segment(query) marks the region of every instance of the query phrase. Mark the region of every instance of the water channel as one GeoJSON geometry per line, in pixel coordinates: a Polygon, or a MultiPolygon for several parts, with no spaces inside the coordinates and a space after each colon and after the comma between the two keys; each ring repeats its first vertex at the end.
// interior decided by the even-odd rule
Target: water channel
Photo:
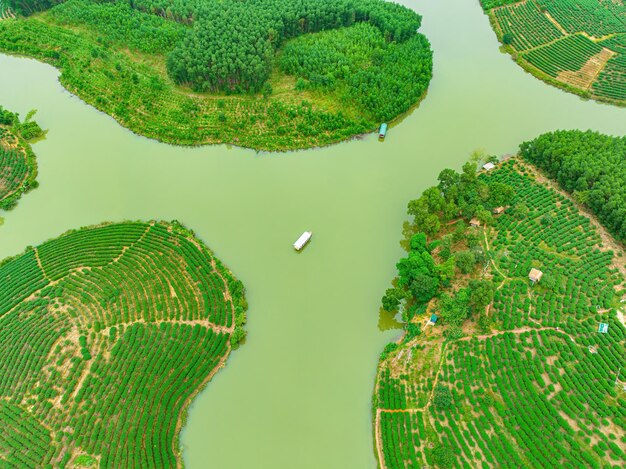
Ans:
{"type": "Polygon", "coordinates": [[[168,146],[134,135],[64,90],[57,81],[58,71],[35,61],[0,55],[0,103],[24,115],[29,109],[38,108],[37,121],[49,131],[46,139],[33,147],[38,156],[40,188],[24,197],[15,210],[2,215],[6,221],[0,229],[0,259],[71,229],[108,220],[141,219],[178,219],[194,230],[246,285],[250,305],[247,344],[231,355],[227,365],[192,404],[181,438],[187,468],[359,469],[375,467],[371,426],[371,398],[378,353],[397,332],[378,330],[379,300],[394,273],[394,264],[402,253],[399,243],[407,201],[435,182],[436,175],[445,167],[459,168],[473,150],[482,148],[493,154],[513,153],[520,142],[557,128],[590,128],[613,134],[626,134],[626,110],[585,101],[536,80],[498,50],[498,42],[476,0],[421,0],[404,2],[424,16],[422,30],[431,41],[435,55],[434,78],[423,104],[388,133],[387,142],[380,144],[374,136],[321,149],[281,154],[258,154],[253,151],[223,146],[188,148],[168,146]],[[290,245],[302,231],[313,230],[313,243],[299,256],[290,245]]]}

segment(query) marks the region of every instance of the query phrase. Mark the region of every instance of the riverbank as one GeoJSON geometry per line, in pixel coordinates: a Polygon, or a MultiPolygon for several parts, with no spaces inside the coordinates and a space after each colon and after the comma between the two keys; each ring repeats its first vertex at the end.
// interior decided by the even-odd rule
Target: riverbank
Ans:
{"type": "MultiPolygon", "coordinates": [[[[558,3],[540,6],[532,1],[512,1],[505,5],[491,8],[489,0],[483,0],[484,10],[504,52],[510,55],[513,60],[528,73],[546,83],[583,98],[621,107],[626,106],[626,38],[621,32],[621,24],[609,21],[594,25],[594,20],[599,20],[605,10],[601,5],[584,10],[570,10],[560,7],[558,3]]],[[[616,4],[616,9],[623,8],[616,4]]]]}
{"type": "Polygon", "coordinates": [[[241,325],[236,318],[246,307],[242,285],[232,275],[192,233],[177,222],[154,222],[107,223],[71,231],[0,263],[0,278],[6,287],[0,293],[0,315],[3,321],[3,339],[0,345],[0,356],[7,365],[2,372],[4,406],[0,411],[6,427],[4,440],[9,463],[21,463],[32,467],[73,465],[79,457],[97,461],[100,467],[124,467],[139,462],[155,466],[183,466],[178,440],[189,403],[224,365],[230,353],[233,334],[241,325]],[[18,356],[25,346],[37,350],[38,359],[22,360],[18,356]]]}
{"type": "MultiPolygon", "coordinates": [[[[425,247],[435,263],[440,276],[451,258],[455,277],[441,278],[441,291],[422,300],[424,280],[417,277],[404,295],[388,291],[383,306],[395,295],[399,298],[406,331],[400,340],[387,346],[379,361],[373,401],[374,432],[380,469],[403,467],[407,464],[445,466],[480,461],[494,464],[514,460],[525,463],[580,461],[599,467],[598,455],[620,465],[625,457],[619,446],[625,439],[620,429],[619,402],[626,393],[613,393],[606,382],[616,379],[611,360],[623,360],[624,329],[618,312],[626,270],[622,248],[597,221],[581,215],[571,197],[556,189],[532,165],[517,159],[509,159],[479,176],[478,184],[488,184],[478,192],[490,194],[482,198],[492,215],[479,213],[466,228],[463,220],[437,228],[429,237],[413,235],[408,260],[425,247]],[[538,427],[551,425],[558,421],[558,430],[541,436],[554,451],[548,455],[533,441],[538,427]],[[567,388],[576,399],[587,396],[591,415],[579,416],[576,405],[561,390],[567,388]],[[515,195],[508,201],[490,199],[506,190],[501,184],[509,185],[515,195]],[[564,363],[575,367],[575,380],[562,379],[564,363]],[[605,336],[596,332],[599,322],[609,324],[610,333],[605,336]],[[590,399],[587,387],[580,385],[583,376],[594,383],[590,399]],[[497,441],[490,437],[496,428],[505,429],[497,441]],[[614,437],[606,438],[607,428],[616,428],[614,437]],[[589,443],[588,436],[599,437],[599,443],[589,443]]],[[[471,180],[465,166],[459,191],[452,191],[448,183],[455,178],[443,171],[437,191],[463,194],[471,180]]],[[[398,263],[399,279],[394,282],[396,290],[405,284],[407,258],[398,263]]],[[[414,201],[408,206],[421,218],[414,201]]],[[[427,200],[433,202],[432,192],[427,200]]]]}
{"type": "Polygon", "coordinates": [[[0,50],[7,53],[36,58],[57,67],[61,72],[60,81],[65,88],[135,133],[167,143],[179,145],[231,144],[260,151],[283,151],[320,147],[351,139],[377,129],[381,119],[395,121],[398,115],[414,107],[425,95],[432,72],[432,54],[428,41],[420,33],[403,42],[385,42],[380,32],[371,39],[373,27],[351,27],[309,34],[289,41],[285,46],[294,54],[303,54],[305,58],[294,59],[310,65],[293,71],[294,75],[284,73],[282,50],[273,58],[272,73],[262,92],[242,94],[199,92],[176,84],[167,73],[166,58],[180,36],[187,32],[187,27],[127,8],[117,13],[114,6],[101,20],[107,22],[114,14],[145,17],[163,22],[161,28],[177,26],[160,40],[166,42],[158,52],[141,45],[153,39],[150,35],[135,37],[136,29],[128,31],[118,29],[115,37],[106,34],[108,24],[88,24],[75,17],[72,7],[81,7],[80,3],[68,3],[28,18],[0,22],[0,50]],[[383,74],[381,83],[371,81],[368,70],[375,68],[383,74]],[[335,51],[317,42],[334,44],[330,36],[341,38],[335,51]],[[331,73],[333,62],[343,63],[342,69],[331,73]],[[364,87],[368,88],[367,94],[355,89],[364,87]],[[394,73],[403,78],[393,81],[394,73]],[[318,74],[315,66],[323,67],[318,74]],[[377,115],[385,110],[384,118],[377,115]],[[309,78],[297,78],[301,74],[309,78]]]}
{"type": "Polygon", "coordinates": [[[424,15],[422,30],[432,43],[436,72],[424,102],[399,125],[392,127],[382,144],[375,135],[319,149],[259,157],[252,151],[223,145],[188,148],[165,145],[134,135],[111,118],[73,96],[58,83],[59,71],[37,61],[0,55],[0,102],[23,115],[30,109],[38,108],[37,120],[49,131],[45,140],[33,147],[38,155],[40,188],[22,199],[18,209],[8,213],[0,232],[0,258],[12,255],[68,229],[109,220],[151,218],[180,220],[195,231],[246,285],[251,310],[246,345],[231,353],[228,364],[192,403],[181,436],[185,468],[204,469],[208,458],[218,468],[271,467],[275,469],[376,468],[372,423],[372,391],[380,350],[400,332],[378,329],[377,313],[382,295],[403,252],[399,242],[407,201],[433,184],[442,168],[460,168],[471,152],[482,147],[490,154],[514,153],[519,143],[556,128],[593,128],[608,134],[623,134],[624,109],[588,102],[532,79],[498,49],[497,40],[477,2],[465,0],[404,1],[424,15]],[[294,255],[291,244],[306,228],[315,231],[315,242],[300,256],[294,255]]]}

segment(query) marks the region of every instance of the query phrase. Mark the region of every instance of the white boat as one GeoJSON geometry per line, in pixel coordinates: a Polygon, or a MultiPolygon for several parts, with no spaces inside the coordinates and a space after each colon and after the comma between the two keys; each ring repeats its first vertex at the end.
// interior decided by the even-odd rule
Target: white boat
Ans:
{"type": "Polygon", "coordinates": [[[304,247],[310,240],[312,236],[312,232],[308,231],[305,231],[295,242],[293,245],[295,249],[295,250],[299,251],[304,248],[304,247]]]}

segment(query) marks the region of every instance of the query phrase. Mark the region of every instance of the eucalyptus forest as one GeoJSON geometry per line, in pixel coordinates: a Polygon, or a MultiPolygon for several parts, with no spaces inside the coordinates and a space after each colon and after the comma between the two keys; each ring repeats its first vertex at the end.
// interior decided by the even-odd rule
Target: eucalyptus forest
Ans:
{"type": "Polygon", "coordinates": [[[48,1],[8,0],[7,6],[20,16],[0,22],[0,51],[29,56],[51,63],[61,70],[61,83],[88,103],[109,114],[134,132],[166,142],[180,144],[231,143],[260,150],[281,150],[321,146],[375,130],[381,122],[392,121],[415,106],[425,94],[432,75],[432,54],[428,40],[418,32],[422,18],[411,9],[381,0],[343,0],[334,2],[275,0],[173,2],[169,1],[99,2],[90,0],[48,1]]]}

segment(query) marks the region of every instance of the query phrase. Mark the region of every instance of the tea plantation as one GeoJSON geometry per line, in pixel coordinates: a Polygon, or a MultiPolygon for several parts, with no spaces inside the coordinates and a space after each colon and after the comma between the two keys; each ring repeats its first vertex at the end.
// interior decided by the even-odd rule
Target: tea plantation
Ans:
{"type": "Polygon", "coordinates": [[[531,73],[547,82],[582,96],[619,105],[626,105],[626,5],[620,1],[586,0],[542,0],[506,1],[480,0],[500,41],[519,64],[531,73]]]}
{"type": "Polygon", "coordinates": [[[529,164],[513,158],[473,177],[474,165],[465,165],[462,175],[446,169],[439,177],[440,184],[409,204],[409,211],[416,219],[407,257],[398,263],[398,277],[383,299],[384,309],[401,311],[406,326],[403,339],[386,347],[380,358],[373,401],[377,455],[381,468],[454,467],[561,467],[622,468],[626,462],[626,330],[621,302],[626,296],[624,250],[594,221],[581,214],[574,202],[529,164]],[[609,325],[605,334],[598,331],[601,324],[609,325]],[[430,234],[416,232],[426,227],[430,234]]]}
{"type": "Polygon", "coordinates": [[[4,109],[0,105],[0,210],[7,210],[13,208],[22,194],[37,187],[36,177],[37,173],[36,157],[27,141],[33,138],[40,136],[42,132],[38,125],[28,118],[24,122],[20,122],[18,115],[4,109]]]}
{"type": "Polygon", "coordinates": [[[0,467],[71,467],[87,463],[109,468],[132,467],[180,467],[182,463],[177,439],[190,401],[223,365],[233,345],[243,338],[246,306],[242,285],[194,235],[176,222],[129,222],[96,226],[67,233],[0,264],[0,404],[0,467]]]}

